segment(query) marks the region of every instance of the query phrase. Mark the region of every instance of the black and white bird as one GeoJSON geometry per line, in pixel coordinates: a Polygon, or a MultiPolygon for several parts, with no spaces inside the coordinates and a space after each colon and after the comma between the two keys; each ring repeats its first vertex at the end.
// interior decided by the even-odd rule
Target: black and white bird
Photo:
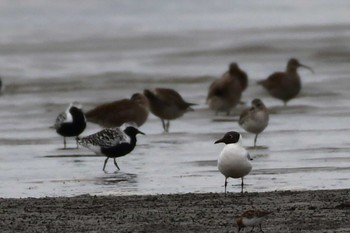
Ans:
{"type": "Polygon", "coordinates": [[[120,127],[104,129],[94,134],[78,139],[78,143],[94,152],[98,155],[106,156],[107,157],[104,163],[103,170],[104,171],[109,158],[114,158],[114,163],[118,170],[120,169],[116,161],[116,158],[124,156],[128,154],[135,148],[137,140],[136,137],[137,134],[145,134],[140,131],[133,125],[127,124],[123,131],[120,127]]]}
{"type": "MultiPolygon", "coordinates": [[[[59,135],[63,136],[64,140],[64,147],[66,150],[66,137],[77,137],[85,130],[86,126],[86,120],[83,112],[81,108],[81,104],[77,102],[72,102],[69,106],[66,111],[61,113],[57,116],[55,124],[50,128],[54,128],[59,135]]],[[[78,148],[78,143],[77,146],[78,148]]]]}
{"type": "Polygon", "coordinates": [[[241,178],[241,191],[243,194],[243,184],[244,186],[243,180],[244,176],[248,175],[252,169],[252,165],[249,160],[252,160],[248,152],[241,144],[241,136],[238,132],[230,131],[225,134],[224,137],[216,141],[215,144],[220,143],[224,143],[226,144],[219,156],[218,161],[218,168],[221,173],[225,176],[225,184],[224,182],[225,190],[225,194],[226,192],[227,184],[227,180],[229,177],[234,178],[241,178]]]}

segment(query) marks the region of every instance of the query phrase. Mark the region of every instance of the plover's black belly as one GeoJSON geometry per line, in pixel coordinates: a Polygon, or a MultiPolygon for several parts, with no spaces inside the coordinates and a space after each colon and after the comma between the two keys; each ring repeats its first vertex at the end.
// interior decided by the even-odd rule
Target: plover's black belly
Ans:
{"type": "Polygon", "coordinates": [[[108,157],[114,158],[123,156],[129,153],[134,149],[135,145],[134,143],[134,145],[127,143],[123,143],[116,146],[107,148],[101,148],[101,153],[108,157]]]}
{"type": "Polygon", "coordinates": [[[67,123],[63,123],[60,127],[56,129],[57,133],[62,136],[67,137],[71,137],[80,135],[84,130],[86,126],[86,124],[81,124],[67,123]]]}

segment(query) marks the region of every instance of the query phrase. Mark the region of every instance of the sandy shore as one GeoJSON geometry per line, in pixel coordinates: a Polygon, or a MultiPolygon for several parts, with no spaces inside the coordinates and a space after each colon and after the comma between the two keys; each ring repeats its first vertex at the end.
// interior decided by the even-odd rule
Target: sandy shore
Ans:
{"type": "MultiPolygon", "coordinates": [[[[1,232],[238,232],[232,218],[247,209],[256,208],[273,211],[263,224],[264,232],[278,233],[285,232],[350,232],[350,190],[327,190],[325,191],[317,191],[249,193],[240,194],[230,193],[225,197],[223,193],[187,194],[143,196],[91,196],[87,195],[69,198],[65,197],[51,198],[0,199],[0,226],[1,232]]],[[[249,227],[243,232],[251,232],[249,227]]],[[[254,232],[259,232],[257,227],[254,232]]]]}

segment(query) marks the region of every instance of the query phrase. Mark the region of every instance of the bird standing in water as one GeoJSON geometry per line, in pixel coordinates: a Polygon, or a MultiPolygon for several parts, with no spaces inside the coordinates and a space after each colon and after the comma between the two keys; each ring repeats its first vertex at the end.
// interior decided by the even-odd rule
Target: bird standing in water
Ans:
{"type": "Polygon", "coordinates": [[[239,120],[239,125],[248,132],[253,133],[255,134],[254,145],[255,148],[256,144],[256,143],[258,135],[267,127],[269,120],[269,114],[268,110],[264,104],[260,99],[254,99],[251,103],[252,106],[241,113],[239,120]]]}
{"type": "Polygon", "coordinates": [[[285,72],[276,72],[272,74],[265,80],[258,81],[258,84],[262,85],[269,93],[273,97],[274,97],[283,101],[285,106],[289,100],[293,99],[298,95],[300,91],[302,86],[300,77],[296,70],[300,67],[303,67],[310,70],[314,74],[312,68],[302,64],[295,58],[291,58],[288,62],[285,72]]]}
{"type": "Polygon", "coordinates": [[[217,115],[219,111],[220,112],[226,112],[227,115],[229,115],[232,108],[233,108],[240,102],[242,93],[247,87],[248,83],[248,78],[245,72],[239,68],[238,63],[231,63],[229,66],[229,70],[223,74],[221,78],[213,81],[209,87],[207,98],[207,103],[210,109],[214,111],[217,115]]]}
{"type": "Polygon", "coordinates": [[[119,127],[123,124],[127,122],[135,122],[138,127],[144,124],[148,118],[149,112],[149,101],[144,95],[139,93],[134,93],[130,99],[124,99],[102,104],[86,112],[85,114],[88,122],[92,122],[100,125],[105,128],[119,127]]]}
{"type": "MultiPolygon", "coordinates": [[[[55,129],[57,133],[63,137],[64,149],[66,149],[66,137],[77,137],[85,130],[86,126],[86,120],[80,104],[76,102],[72,102],[69,106],[66,111],[61,113],[57,116],[55,124],[51,128],[55,129]]],[[[77,143],[77,147],[78,149],[78,145],[77,143]]]]}
{"type": "Polygon", "coordinates": [[[189,111],[193,111],[191,106],[196,104],[186,102],[178,92],[172,89],[166,88],[157,88],[153,91],[149,90],[144,90],[144,95],[148,98],[150,105],[151,112],[156,116],[161,119],[163,128],[165,132],[169,132],[170,120],[174,120],[184,115],[183,114],[189,111]]]}
{"type": "Polygon", "coordinates": [[[118,170],[120,169],[116,161],[116,158],[124,156],[128,154],[134,150],[137,141],[136,136],[138,134],[145,134],[140,131],[132,124],[127,123],[125,128],[123,131],[120,127],[104,129],[94,134],[78,139],[78,143],[89,149],[94,152],[98,155],[106,156],[107,157],[104,163],[103,170],[104,171],[109,158],[114,158],[114,163],[118,170]]]}

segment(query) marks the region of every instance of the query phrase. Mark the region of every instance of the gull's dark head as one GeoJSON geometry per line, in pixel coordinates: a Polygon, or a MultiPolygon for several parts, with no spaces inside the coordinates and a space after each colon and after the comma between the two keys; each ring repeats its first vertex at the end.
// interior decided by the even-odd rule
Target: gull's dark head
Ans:
{"type": "Polygon", "coordinates": [[[238,132],[234,131],[229,131],[231,132],[227,132],[224,136],[224,137],[216,141],[215,140],[215,144],[219,143],[223,143],[228,144],[237,143],[240,139],[241,135],[238,132]]]}

